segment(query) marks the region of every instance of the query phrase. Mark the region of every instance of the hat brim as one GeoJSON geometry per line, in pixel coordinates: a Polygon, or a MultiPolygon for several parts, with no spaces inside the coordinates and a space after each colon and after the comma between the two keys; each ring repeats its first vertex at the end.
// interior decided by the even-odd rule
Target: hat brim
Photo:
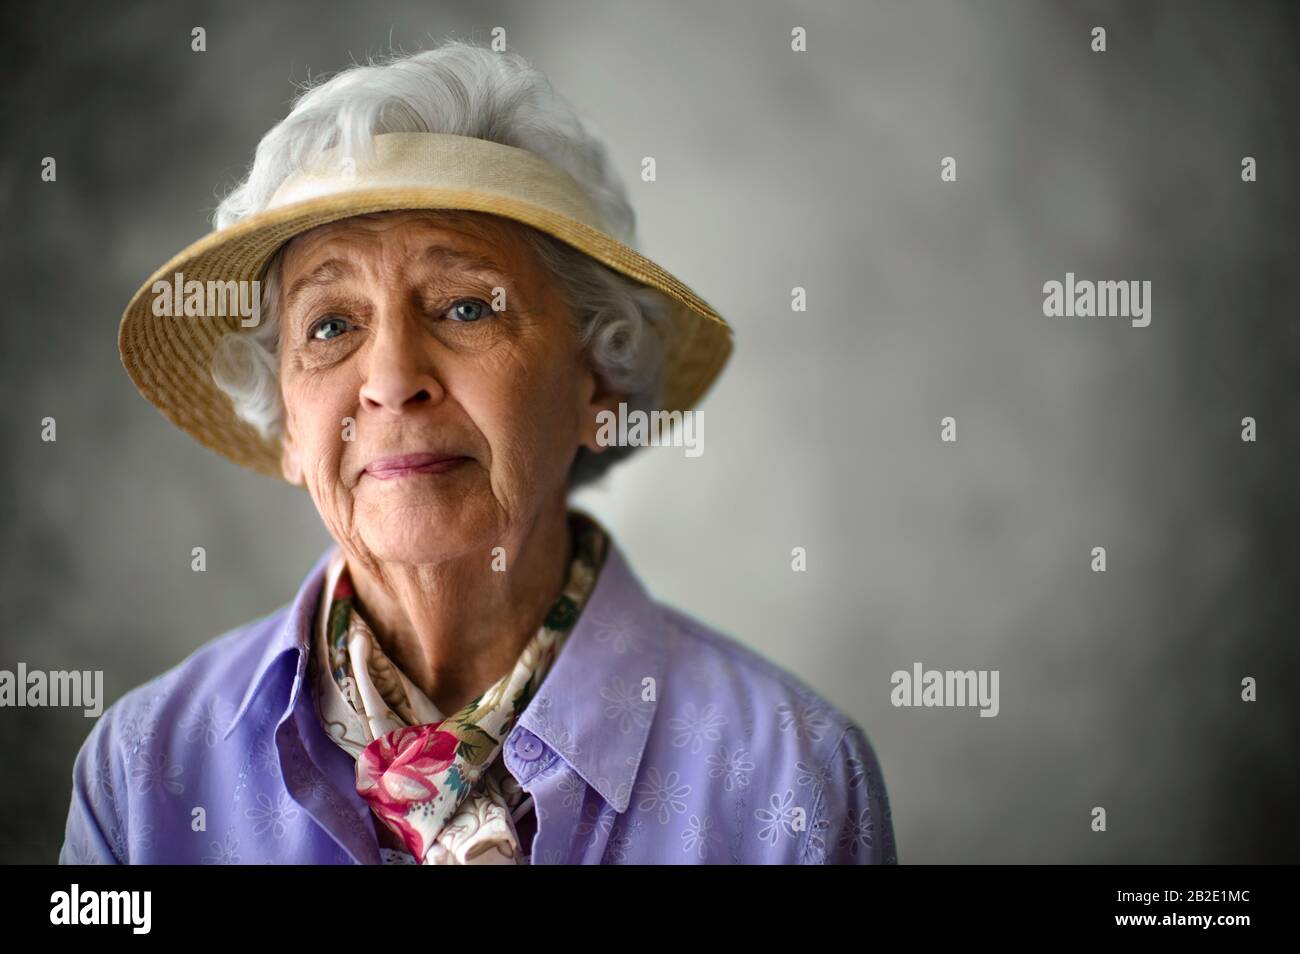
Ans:
{"type": "Polygon", "coordinates": [[[206,446],[234,462],[271,477],[282,479],[279,442],[264,440],[255,428],[237,416],[229,396],[217,387],[210,373],[212,356],[221,337],[240,328],[239,315],[194,317],[154,315],[154,285],[180,273],[185,281],[250,282],[261,278],[267,262],[286,241],[312,228],[352,216],[385,211],[440,209],[486,212],[527,224],[563,241],[627,277],[662,292],[672,303],[671,316],[662,332],[664,349],[663,387],[660,411],[686,411],[698,404],[725,366],[733,347],[731,326],[690,288],[649,259],[605,233],[546,208],[513,197],[462,189],[415,186],[365,189],[304,200],[258,213],[194,242],[156,271],[136,292],[122,315],[118,338],[121,361],[139,391],[173,423],[206,446]]]}

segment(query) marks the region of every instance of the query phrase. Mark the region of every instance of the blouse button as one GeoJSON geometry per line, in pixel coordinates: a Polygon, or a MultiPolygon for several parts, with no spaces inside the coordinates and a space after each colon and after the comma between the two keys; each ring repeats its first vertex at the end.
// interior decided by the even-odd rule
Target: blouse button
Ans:
{"type": "Polygon", "coordinates": [[[523,731],[515,745],[516,754],[523,760],[531,762],[536,760],[542,755],[543,747],[539,739],[531,733],[523,731]]]}

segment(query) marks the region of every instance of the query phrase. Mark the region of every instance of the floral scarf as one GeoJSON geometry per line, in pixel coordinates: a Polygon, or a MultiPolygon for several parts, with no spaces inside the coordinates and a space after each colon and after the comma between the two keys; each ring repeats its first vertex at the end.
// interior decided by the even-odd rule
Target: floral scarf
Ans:
{"type": "Polygon", "coordinates": [[[499,756],[502,743],[542,682],[590,594],[604,559],[608,539],[602,528],[589,516],[571,509],[568,516],[574,547],[567,583],[536,634],[527,643],[511,672],[447,719],[388,657],[356,608],[352,582],[341,550],[329,563],[311,658],[312,677],[321,721],[331,739],[356,760],[356,788],[378,818],[410,851],[383,850],[385,863],[456,864],[527,864],[514,826],[532,805],[499,756]]]}

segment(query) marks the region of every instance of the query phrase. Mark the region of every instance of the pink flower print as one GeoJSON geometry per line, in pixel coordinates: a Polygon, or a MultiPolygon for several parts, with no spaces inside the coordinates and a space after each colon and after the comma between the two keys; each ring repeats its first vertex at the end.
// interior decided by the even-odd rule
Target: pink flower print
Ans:
{"type": "Polygon", "coordinates": [[[393,830],[400,835],[417,858],[423,857],[424,840],[405,818],[412,806],[434,799],[440,793],[435,779],[453,764],[459,741],[452,733],[440,730],[441,722],[416,726],[405,726],[384,734],[367,745],[356,762],[357,791],[371,806],[373,811],[393,830]]]}
{"type": "Polygon", "coordinates": [[[459,741],[454,734],[439,729],[440,722],[418,726],[404,726],[385,734],[367,745],[357,762],[358,792],[370,802],[404,813],[411,804],[432,799],[439,791],[433,778],[451,766],[459,741]]]}

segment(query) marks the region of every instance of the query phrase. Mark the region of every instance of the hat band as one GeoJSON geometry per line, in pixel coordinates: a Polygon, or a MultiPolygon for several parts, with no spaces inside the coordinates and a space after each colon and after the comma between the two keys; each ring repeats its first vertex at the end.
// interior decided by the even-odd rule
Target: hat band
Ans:
{"type": "Polygon", "coordinates": [[[313,169],[295,172],[280,185],[267,205],[268,210],[311,199],[400,187],[441,188],[477,191],[534,204],[604,232],[605,226],[589,199],[570,174],[530,151],[486,140],[450,133],[383,133],[372,138],[372,156],[358,158],[342,155],[337,147],[327,150],[313,169]]]}

